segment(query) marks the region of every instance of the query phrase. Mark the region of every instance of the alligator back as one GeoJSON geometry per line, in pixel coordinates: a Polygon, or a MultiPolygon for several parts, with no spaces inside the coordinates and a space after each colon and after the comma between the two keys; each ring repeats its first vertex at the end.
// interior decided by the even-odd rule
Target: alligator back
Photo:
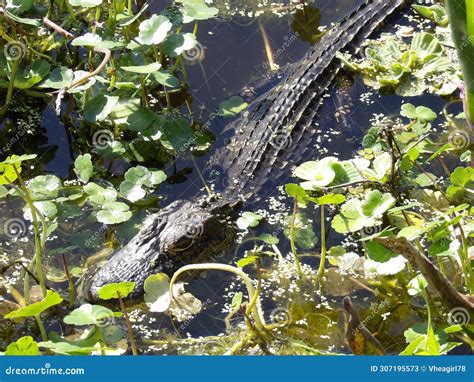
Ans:
{"type": "Polygon", "coordinates": [[[338,51],[350,50],[356,51],[358,47],[388,16],[407,2],[402,0],[365,0],[360,6],[324,35],[317,45],[313,46],[303,59],[292,66],[284,80],[252,103],[246,113],[232,123],[229,127],[234,130],[234,135],[228,145],[218,150],[209,162],[211,168],[219,168],[222,177],[217,183],[224,186],[220,190],[227,199],[247,199],[258,191],[267,180],[270,172],[275,166],[275,162],[286,163],[284,158],[298,150],[304,150],[303,142],[315,132],[313,121],[321,103],[321,97],[334,79],[340,67],[339,60],[335,59],[338,51]]]}

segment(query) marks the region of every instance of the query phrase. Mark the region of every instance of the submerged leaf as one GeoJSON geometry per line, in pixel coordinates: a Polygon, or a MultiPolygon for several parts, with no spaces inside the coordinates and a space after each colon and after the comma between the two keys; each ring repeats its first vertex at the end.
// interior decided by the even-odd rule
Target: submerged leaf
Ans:
{"type": "Polygon", "coordinates": [[[234,96],[225,101],[222,101],[219,105],[219,114],[225,117],[233,117],[235,116],[247,107],[248,105],[241,97],[237,96],[234,96]]]}

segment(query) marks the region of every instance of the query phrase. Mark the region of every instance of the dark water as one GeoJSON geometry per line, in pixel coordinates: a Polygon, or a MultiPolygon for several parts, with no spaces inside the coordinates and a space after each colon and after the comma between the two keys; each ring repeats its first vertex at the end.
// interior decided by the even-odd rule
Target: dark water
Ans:
{"type": "MultiPolygon", "coordinates": [[[[203,60],[187,67],[192,107],[196,116],[205,122],[218,108],[219,103],[233,95],[245,93],[244,89],[251,87],[265,89],[266,79],[272,77],[263,42],[262,27],[267,35],[273,52],[279,52],[274,62],[281,67],[298,61],[310,49],[310,44],[297,38],[292,27],[293,15],[287,10],[280,16],[274,16],[269,12],[257,17],[235,16],[236,11],[252,9],[247,3],[231,1],[229,14],[212,21],[199,23],[198,39],[202,44],[205,56],[203,60]]],[[[372,104],[368,105],[359,101],[360,96],[368,90],[357,80],[344,93],[336,86],[331,88],[315,123],[319,125],[320,132],[314,138],[312,142],[299,153],[299,162],[328,155],[337,155],[344,159],[350,158],[360,145],[360,138],[370,125],[369,121],[373,114],[397,114],[405,100],[400,97],[374,95],[372,104]],[[350,104],[347,114],[339,119],[334,117],[340,105],[350,104]]],[[[39,153],[40,160],[32,171],[53,173],[64,179],[71,175],[71,167],[78,152],[71,152],[71,138],[55,115],[51,104],[42,111],[40,124],[35,134],[15,144],[11,149],[11,153],[39,153]]],[[[214,271],[198,279],[190,281],[190,291],[203,301],[208,301],[207,309],[196,318],[187,323],[185,330],[193,336],[216,335],[223,331],[222,296],[231,279],[214,271]]],[[[157,192],[162,197],[164,205],[176,199],[188,199],[201,191],[203,186],[189,154],[178,157],[164,169],[173,181],[161,186],[157,192]],[[186,176],[172,177],[182,171],[186,172],[186,176]]],[[[98,250],[80,244],[82,240],[81,230],[88,228],[97,230],[99,225],[87,221],[78,223],[59,233],[61,244],[49,243],[49,248],[77,245],[68,255],[72,264],[83,261],[98,250]]],[[[320,0],[310,4],[321,12],[321,25],[329,25],[339,20],[352,11],[360,2],[348,0],[320,0]]],[[[244,207],[253,211],[268,208],[268,200],[280,194],[277,187],[291,181],[291,165],[279,174],[279,178],[267,184],[260,194],[260,202],[244,207]]],[[[289,251],[289,245],[280,228],[264,223],[254,233],[277,231],[280,239],[279,249],[285,254],[289,251]]],[[[229,120],[217,117],[211,127],[217,138],[215,147],[223,146],[224,142],[220,133],[229,120]]],[[[116,235],[119,242],[125,242],[136,233],[136,229],[131,222],[119,228],[116,235]]],[[[444,103],[440,98],[424,96],[409,100],[415,105],[428,103],[435,109],[440,109],[444,103]]],[[[17,204],[2,202],[0,204],[3,216],[20,216],[17,204]]],[[[232,249],[218,261],[229,263],[235,261],[236,250],[232,249]]],[[[195,164],[203,170],[209,155],[195,157],[195,164]]],[[[160,10],[168,2],[151,1],[151,9],[160,10]]],[[[341,238],[330,233],[328,245],[339,244],[341,238]]],[[[238,248],[236,257],[241,258],[250,245],[243,245],[238,248]]],[[[150,326],[157,328],[161,326],[172,328],[166,319],[162,322],[150,326]]],[[[313,216],[315,233],[319,230],[318,217],[313,216]]],[[[52,257],[49,262],[59,268],[58,260],[52,257]]],[[[283,209],[288,210],[289,201],[283,199],[283,209]]],[[[145,210],[135,219],[137,224],[144,215],[145,210]]],[[[8,247],[14,252],[16,246],[12,244],[8,247]]],[[[250,94],[250,99],[260,94],[250,94]]],[[[6,127],[0,124],[0,132],[6,127]]],[[[280,7],[286,4],[275,4],[280,7]]]]}

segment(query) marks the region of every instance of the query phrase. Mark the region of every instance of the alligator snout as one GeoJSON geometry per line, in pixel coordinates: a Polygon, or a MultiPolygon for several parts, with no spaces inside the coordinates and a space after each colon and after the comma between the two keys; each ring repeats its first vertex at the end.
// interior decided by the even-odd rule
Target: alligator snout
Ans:
{"type": "Polygon", "coordinates": [[[220,252],[226,249],[233,240],[235,232],[229,225],[223,222],[218,209],[204,207],[201,202],[188,202],[179,200],[171,204],[156,214],[149,217],[145,222],[139,233],[124,247],[120,250],[93,276],[88,293],[88,300],[97,301],[100,288],[108,284],[129,281],[136,282],[135,289],[128,298],[135,299],[141,298],[144,292],[143,287],[145,280],[150,276],[157,273],[164,273],[170,276],[183,265],[204,260],[213,254],[220,252]]]}

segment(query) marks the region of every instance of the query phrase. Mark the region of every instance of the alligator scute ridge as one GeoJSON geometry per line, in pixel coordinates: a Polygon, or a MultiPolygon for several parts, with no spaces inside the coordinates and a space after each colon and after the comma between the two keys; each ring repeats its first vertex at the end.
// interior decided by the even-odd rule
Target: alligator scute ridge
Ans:
{"type": "Polygon", "coordinates": [[[259,191],[275,161],[286,151],[293,151],[304,135],[313,133],[311,123],[319,108],[321,97],[335,77],[340,65],[335,57],[337,52],[343,50],[353,50],[396,10],[412,2],[401,0],[365,0],[358,8],[323,36],[319,43],[288,71],[286,79],[253,102],[249,107],[249,112],[232,122],[229,128],[235,131],[229,145],[217,152],[209,161],[209,169],[219,165],[221,176],[220,183],[226,186],[215,200],[202,195],[191,201],[177,200],[147,219],[139,233],[124,247],[115,254],[93,277],[88,290],[88,300],[98,300],[98,292],[101,287],[110,283],[132,281],[137,284],[129,298],[139,298],[143,293],[143,284],[148,276],[161,272],[171,275],[180,267],[225,250],[234,240],[235,232],[228,219],[241,203],[259,191]],[[272,144],[272,139],[277,133],[291,141],[291,148],[272,144]]]}

